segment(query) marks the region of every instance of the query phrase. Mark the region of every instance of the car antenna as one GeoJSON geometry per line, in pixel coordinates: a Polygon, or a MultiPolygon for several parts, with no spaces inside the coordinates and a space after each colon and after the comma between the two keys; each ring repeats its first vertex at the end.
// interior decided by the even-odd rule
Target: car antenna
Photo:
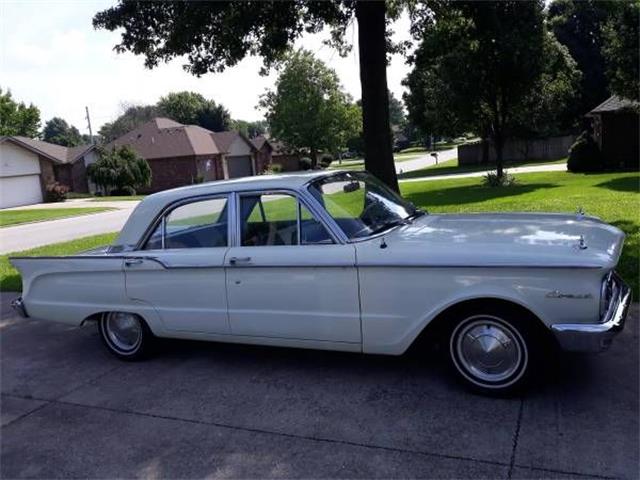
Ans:
{"type": "Polygon", "coordinates": [[[387,244],[383,235],[381,238],[380,248],[382,249],[386,249],[387,248],[387,244]]]}

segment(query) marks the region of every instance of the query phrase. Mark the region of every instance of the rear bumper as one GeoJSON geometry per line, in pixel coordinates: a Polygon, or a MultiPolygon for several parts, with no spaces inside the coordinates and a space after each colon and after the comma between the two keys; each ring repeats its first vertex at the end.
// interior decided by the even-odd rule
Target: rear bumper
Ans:
{"type": "Polygon", "coordinates": [[[569,351],[588,352],[599,352],[607,349],[610,345],[614,336],[623,329],[632,299],[631,291],[619,276],[615,275],[614,280],[617,284],[617,296],[612,300],[613,306],[605,315],[601,322],[596,324],[553,324],[551,329],[562,348],[569,351]]]}
{"type": "Polygon", "coordinates": [[[29,315],[28,315],[23,302],[22,297],[17,297],[19,298],[14,299],[11,303],[12,308],[22,317],[25,318],[29,318],[29,315]]]}

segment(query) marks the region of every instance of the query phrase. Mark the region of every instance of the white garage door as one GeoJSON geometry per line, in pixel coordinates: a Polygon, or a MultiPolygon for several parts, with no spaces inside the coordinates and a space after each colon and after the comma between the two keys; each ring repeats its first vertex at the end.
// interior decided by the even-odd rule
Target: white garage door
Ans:
{"type": "Polygon", "coordinates": [[[4,177],[0,177],[0,208],[5,208],[33,204],[43,202],[39,175],[23,175],[25,176],[4,177]]]}
{"type": "Polygon", "coordinates": [[[254,175],[253,174],[250,156],[228,156],[227,159],[228,172],[229,178],[234,178],[248,176],[254,175]]]}

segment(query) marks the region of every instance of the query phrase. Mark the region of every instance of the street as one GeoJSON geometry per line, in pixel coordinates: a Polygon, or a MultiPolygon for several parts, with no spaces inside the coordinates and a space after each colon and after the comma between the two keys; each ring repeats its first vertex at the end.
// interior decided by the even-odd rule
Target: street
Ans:
{"type": "Polygon", "coordinates": [[[627,328],[617,338],[610,351],[600,355],[564,355],[559,357],[547,381],[522,398],[505,399],[481,397],[465,390],[453,380],[436,355],[389,357],[192,342],[166,342],[154,358],[140,363],[119,362],[104,351],[94,326],[79,328],[15,317],[8,307],[13,294],[3,293],[0,325],[2,361],[1,478],[136,477],[283,477],[576,478],[638,478],[638,304],[634,304],[627,328]]]}

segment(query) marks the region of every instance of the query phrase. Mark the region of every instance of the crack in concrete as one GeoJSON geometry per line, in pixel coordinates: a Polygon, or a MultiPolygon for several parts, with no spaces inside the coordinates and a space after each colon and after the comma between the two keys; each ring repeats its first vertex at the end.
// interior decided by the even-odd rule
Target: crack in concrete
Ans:
{"type": "MultiPolygon", "coordinates": [[[[118,408],[90,405],[72,402],[56,399],[49,400],[22,396],[14,394],[3,393],[0,395],[31,400],[38,400],[47,402],[36,410],[39,410],[51,404],[56,404],[80,408],[93,409],[127,415],[132,415],[165,420],[182,422],[199,425],[216,427],[245,432],[277,436],[299,440],[303,440],[381,450],[396,453],[403,453],[419,455],[443,459],[473,462],[488,465],[509,468],[509,479],[514,468],[523,468],[529,470],[557,474],[572,475],[605,480],[613,480],[618,478],[610,476],[521,465],[515,464],[515,443],[511,456],[510,463],[500,462],[469,457],[385,446],[344,440],[310,436],[274,431],[215,422],[133,411],[118,408]]],[[[523,408],[522,400],[518,417],[517,432],[519,431],[523,408]]],[[[517,434],[514,439],[517,444],[517,434]]],[[[20,418],[30,415],[34,411],[20,418]]],[[[89,383],[97,378],[84,383],[89,383]]],[[[11,424],[16,423],[12,420],[11,424]]]]}

